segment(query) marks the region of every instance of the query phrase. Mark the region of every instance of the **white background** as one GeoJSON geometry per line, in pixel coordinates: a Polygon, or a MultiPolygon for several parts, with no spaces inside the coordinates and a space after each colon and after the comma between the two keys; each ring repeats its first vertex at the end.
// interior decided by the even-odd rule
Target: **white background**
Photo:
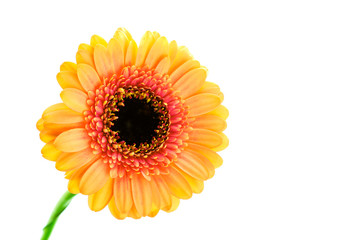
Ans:
{"type": "Polygon", "coordinates": [[[42,147],[35,124],[45,107],[60,101],[60,90],[55,77],[62,61],[75,61],[75,54],[79,43],[89,43],[91,35],[97,34],[109,40],[118,27],[126,27],[138,42],[146,30],[157,31],[168,38],[188,47],[195,57],[209,69],[208,80],[219,84],[225,95],[224,104],[231,110],[226,133],[230,139],[230,147],[222,152],[224,163],[217,171],[214,178],[206,182],[203,193],[181,203],[174,213],[160,213],[154,218],[115,220],[107,209],[97,213],[90,211],[85,196],[77,196],[60,218],[50,239],[154,239],[158,240],[179,239],[279,239],[360,239],[360,152],[360,83],[360,8],[357,1],[173,1],[1,1],[0,6],[0,52],[1,156],[0,239],[39,239],[50,214],[57,201],[66,190],[67,182],[55,168],[53,163],[42,158],[40,151],[42,147]]]}

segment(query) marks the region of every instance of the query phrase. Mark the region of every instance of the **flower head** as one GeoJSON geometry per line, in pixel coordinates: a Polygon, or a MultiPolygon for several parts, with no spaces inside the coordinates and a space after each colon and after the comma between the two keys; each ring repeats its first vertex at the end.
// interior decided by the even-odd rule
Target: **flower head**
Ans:
{"type": "Polygon", "coordinates": [[[203,182],[214,175],[214,170],[222,164],[222,159],[216,152],[228,147],[228,139],[222,132],[226,127],[227,109],[221,105],[223,95],[217,85],[206,81],[207,69],[192,57],[187,48],[177,46],[175,41],[168,43],[167,39],[154,32],[146,32],[138,46],[126,29],[120,27],[109,42],[96,35],[91,38],[90,44],[80,44],[76,57],[76,63],[66,62],[61,65],[57,79],[63,90],[60,95],[63,102],[53,105],[46,109],[37,124],[41,140],[46,143],[42,150],[44,158],[56,162],[55,167],[64,172],[69,180],[68,189],[73,194],[81,193],[89,196],[89,207],[96,212],[108,206],[112,214],[119,219],[130,217],[154,216],[161,210],[169,212],[176,209],[180,199],[188,199],[195,193],[200,193],[204,186],[203,182]]]}

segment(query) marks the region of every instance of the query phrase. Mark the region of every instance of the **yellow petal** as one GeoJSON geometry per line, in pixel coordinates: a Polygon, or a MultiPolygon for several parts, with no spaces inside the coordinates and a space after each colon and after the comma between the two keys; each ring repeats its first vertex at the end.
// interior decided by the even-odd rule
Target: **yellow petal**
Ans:
{"type": "Polygon", "coordinates": [[[94,35],[91,37],[90,44],[93,48],[94,47],[98,44],[103,45],[105,47],[107,47],[107,42],[101,37],[97,35],[94,35]]]}
{"type": "Polygon", "coordinates": [[[51,112],[64,109],[70,109],[63,103],[60,103],[52,105],[46,109],[45,110],[43,113],[43,115],[48,113],[51,112]]]}
{"type": "Polygon", "coordinates": [[[193,58],[189,51],[186,47],[182,46],[178,48],[176,52],[176,55],[171,65],[169,70],[169,74],[170,74],[187,61],[193,58]]]}
{"type": "Polygon", "coordinates": [[[202,192],[204,188],[204,182],[203,180],[199,180],[192,177],[180,169],[177,169],[185,178],[191,187],[191,188],[193,192],[198,194],[202,192]]]}
{"type": "Polygon", "coordinates": [[[122,28],[118,28],[114,35],[114,37],[119,38],[121,38],[123,35],[128,41],[129,39],[129,41],[133,39],[131,35],[127,30],[128,29],[124,28],[120,27],[122,28]]]}
{"type": "Polygon", "coordinates": [[[200,93],[202,94],[197,94],[185,100],[186,105],[190,106],[189,107],[189,117],[193,117],[208,113],[209,112],[213,110],[221,104],[221,100],[217,95],[208,93],[200,93]]]}
{"type": "Polygon", "coordinates": [[[218,133],[210,130],[204,129],[193,129],[189,134],[189,138],[188,142],[189,142],[202,145],[203,146],[210,148],[214,148],[219,146],[221,145],[223,140],[221,135],[218,133]]]}
{"type": "Polygon", "coordinates": [[[168,56],[169,50],[169,45],[167,39],[164,37],[159,37],[155,42],[148,54],[145,61],[145,65],[150,66],[148,67],[153,68],[158,65],[159,61],[164,58],[168,56]]]}
{"type": "Polygon", "coordinates": [[[36,128],[40,131],[44,129],[44,121],[41,117],[37,122],[36,124],[36,128]]]}
{"type": "Polygon", "coordinates": [[[77,64],[86,64],[94,68],[95,68],[94,58],[93,47],[90,46],[89,50],[81,49],[78,50],[76,54],[76,60],[77,64]]]}
{"type": "Polygon", "coordinates": [[[159,37],[160,39],[160,34],[158,32],[154,31],[152,32],[155,39],[156,41],[159,37]]]}
{"type": "Polygon", "coordinates": [[[71,177],[69,178],[68,189],[70,193],[76,194],[80,193],[79,185],[82,177],[87,170],[92,164],[95,160],[92,160],[92,161],[88,163],[79,169],[75,169],[73,173],[71,173],[71,177]]]}
{"type": "Polygon", "coordinates": [[[185,74],[191,70],[193,69],[200,68],[200,63],[196,60],[190,59],[187,61],[172,72],[170,76],[170,82],[173,83],[177,82],[179,78],[180,78],[185,74]]]}
{"type": "Polygon", "coordinates": [[[219,117],[225,120],[227,119],[229,115],[229,111],[228,110],[225,106],[221,105],[218,106],[218,107],[213,110],[209,112],[209,114],[218,116],[219,117]]]}
{"type": "Polygon", "coordinates": [[[199,89],[198,93],[212,93],[218,95],[220,93],[220,89],[218,85],[214,83],[206,81],[203,86],[199,89]]]}
{"type": "Polygon", "coordinates": [[[176,41],[174,41],[174,40],[170,42],[169,47],[169,54],[170,62],[172,63],[174,60],[176,56],[178,48],[176,41]]]}
{"type": "Polygon", "coordinates": [[[54,144],[56,148],[64,152],[75,152],[83,150],[90,147],[90,142],[91,140],[87,132],[84,128],[75,128],[62,133],[55,139],[54,144]]]}
{"type": "Polygon", "coordinates": [[[128,214],[128,218],[129,217],[136,219],[140,219],[141,217],[141,215],[137,210],[134,204],[128,214]]]}
{"type": "Polygon", "coordinates": [[[180,92],[177,94],[183,98],[186,98],[190,96],[200,89],[201,87],[204,83],[207,76],[207,72],[205,69],[201,68],[198,68],[191,70],[182,76],[172,87],[176,90],[180,92]]]}
{"type": "Polygon", "coordinates": [[[116,204],[118,210],[120,214],[125,215],[127,215],[131,208],[133,204],[133,202],[131,194],[131,186],[129,178],[125,175],[124,176],[120,178],[116,178],[114,181],[114,191],[113,189],[114,195],[114,200],[116,204]]]}
{"type": "Polygon", "coordinates": [[[139,66],[143,66],[143,65],[148,54],[155,41],[155,39],[153,35],[154,34],[149,31],[147,31],[142,38],[140,43],[139,46],[136,59],[135,65],[139,67],[139,66]]]}
{"type": "Polygon", "coordinates": [[[112,197],[108,205],[108,207],[112,215],[116,218],[120,220],[122,220],[126,218],[127,217],[127,213],[125,214],[121,214],[118,209],[115,203],[115,199],[116,198],[112,197]]]}
{"type": "Polygon", "coordinates": [[[225,134],[224,133],[220,133],[221,139],[222,137],[222,142],[219,146],[215,147],[212,148],[212,150],[217,152],[220,151],[224,150],[229,144],[229,140],[225,134]]]}
{"type": "Polygon", "coordinates": [[[201,115],[196,117],[194,122],[190,125],[194,128],[199,128],[208,129],[213,131],[220,132],[224,131],[226,129],[227,125],[225,120],[215,115],[207,114],[203,115],[201,115]]]}
{"type": "Polygon", "coordinates": [[[166,183],[162,177],[163,176],[152,176],[152,182],[155,183],[158,190],[160,201],[160,206],[158,206],[162,209],[169,209],[171,206],[171,195],[168,188],[166,183]]]}
{"type": "Polygon", "coordinates": [[[91,161],[97,155],[94,155],[91,148],[89,148],[78,152],[70,153],[62,153],[57,160],[56,164],[55,166],[57,170],[62,171],[69,171],[82,166],[91,161]]]}
{"type": "Polygon", "coordinates": [[[70,62],[63,62],[65,63],[61,64],[60,69],[60,71],[68,71],[76,73],[77,67],[78,66],[74,63],[70,62]]]}
{"type": "Polygon", "coordinates": [[[215,173],[215,169],[214,165],[210,162],[210,160],[206,158],[206,157],[199,153],[195,151],[190,150],[192,149],[187,149],[186,151],[191,153],[199,158],[199,159],[202,163],[204,167],[208,173],[208,179],[212,178],[213,177],[215,173]]]}
{"type": "Polygon", "coordinates": [[[60,71],[57,75],[56,77],[59,84],[63,89],[68,88],[76,88],[82,90],[84,90],[83,89],[75,72],[69,71],[60,71]]]}
{"type": "Polygon", "coordinates": [[[134,204],[137,210],[141,216],[148,216],[151,210],[152,204],[152,192],[151,187],[149,181],[144,178],[141,174],[134,174],[131,179],[131,183],[132,193],[134,204]]]}
{"type": "Polygon", "coordinates": [[[209,177],[209,173],[207,170],[206,166],[204,166],[203,162],[200,158],[188,151],[184,151],[179,154],[177,161],[174,164],[186,173],[190,175],[190,176],[199,180],[207,180],[209,177]]]}
{"type": "Polygon", "coordinates": [[[44,123],[44,124],[49,123],[61,124],[76,123],[85,121],[83,115],[70,109],[61,109],[63,110],[59,110],[47,113],[43,115],[44,123]]]}
{"type": "Polygon", "coordinates": [[[100,78],[103,79],[108,77],[113,74],[111,67],[111,58],[109,53],[104,45],[98,44],[94,47],[94,59],[96,70],[97,71],[100,78]]]}
{"type": "Polygon", "coordinates": [[[68,107],[77,112],[81,113],[88,108],[88,106],[86,102],[88,97],[83,91],[73,88],[66,88],[61,92],[60,96],[63,101],[68,107]]]}
{"type": "Polygon", "coordinates": [[[86,91],[94,91],[101,83],[100,79],[97,73],[94,68],[89,65],[85,64],[78,64],[78,68],[77,73],[81,84],[86,91]]]}
{"type": "Polygon", "coordinates": [[[169,212],[173,212],[174,211],[178,208],[180,201],[180,199],[174,196],[171,196],[171,204],[170,208],[166,209],[162,209],[165,211],[169,213],[169,212]]]}
{"type": "Polygon", "coordinates": [[[135,64],[138,48],[136,42],[134,41],[130,41],[129,45],[126,52],[125,61],[125,66],[131,66],[135,64]]]}
{"type": "Polygon", "coordinates": [[[45,143],[47,143],[53,141],[56,137],[58,135],[52,132],[47,129],[43,129],[42,131],[41,129],[39,136],[40,136],[40,140],[44,142],[45,143]]]}
{"type": "Polygon", "coordinates": [[[112,38],[109,42],[108,49],[110,60],[111,69],[112,73],[114,73],[118,74],[120,71],[124,66],[125,57],[125,53],[123,48],[119,40],[115,38],[112,38]]]}
{"type": "Polygon", "coordinates": [[[156,214],[154,213],[160,209],[161,200],[160,198],[161,198],[159,190],[155,181],[154,182],[152,178],[151,181],[149,181],[151,187],[152,193],[152,208],[151,212],[153,213],[152,215],[156,214]]]}
{"type": "Polygon", "coordinates": [[[187,148],[200,154],[207,158],[213,165],[216,168],[220,167],[223,163],[223,160],[219,154],[218,154],[214,151],[206,147],[192,143],[188,143],[187,146],[188,144],[187,148]]]}
{"type": "Polygon", "coordinates": [[[100,158],[91,165],[84,174],[81,179],[79,186],[80,191],[82,194],[89,195],[93,194],[100,190],[106,183],[109,177],[109,168],[108,164],[103,162],[102,158],[100,158]]]}
{"type": "Polygon", "coordinates": [[[61,153],[62,152],[57,149],[56,149],[53,143],[53,141],[46,143],[45,145],[41,150],[42,156],[46,159],[52,161],[56,161],[61,153]]]}
{"type": "Polygon", "coordinates": [[[166,74],[170,66],[170,61],[169,57],[166,57],[162,59],[157,66],[155,70],[158,73],[162,74],[166,74]]]}
{"type": "Polygon", "coordinates": [[[93,194],[88,197],[88,204],[90,209],[94,211],[99,211],[105,208],[106,206],[110,201],[113,195],[113,179],[109,177],[106,183],[99,191],[94,194],[93,194]]]}
{"type": "Polygon", "coordinates": [[[169,171],[169,174],[162,176],[165,181],[172,195],[173,195],[178,198],[183,199],[187,199],[191,198],[192,194],[192,192],[191,188],[189,184],[186,180],[177,170],[172,167],[168,167],[169,171]]]}
{"type": "Polygon", "coordinates": [[[93,53],[93,47],[88,44],[83,43],[79,45],[78,50],[83,50],[93,53]]]}

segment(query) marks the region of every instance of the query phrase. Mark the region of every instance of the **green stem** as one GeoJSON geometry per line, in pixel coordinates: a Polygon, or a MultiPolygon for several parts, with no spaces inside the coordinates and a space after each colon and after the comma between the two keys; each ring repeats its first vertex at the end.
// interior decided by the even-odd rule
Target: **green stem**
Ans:
{"type": "Polygon", "coordinates": [[[70,203],[72,199],[76,194],[73,194],[68,191],[66,191],[60,199],[54,209],[49,219],[47,224],[43,229],[43,236],[42,234],[41,240],[48,240],[60,214],[63,212],[70,203]]]}

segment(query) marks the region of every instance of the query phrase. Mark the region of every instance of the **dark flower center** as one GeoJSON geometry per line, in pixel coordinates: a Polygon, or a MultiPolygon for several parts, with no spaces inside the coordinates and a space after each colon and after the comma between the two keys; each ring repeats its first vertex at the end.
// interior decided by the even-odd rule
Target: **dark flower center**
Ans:
{"type": "Polygon", "coordinates": [[[129,145],[134,145],[134,143],[137,148],[141,143],[150,143],[152,139],[158,135],[157,130],[161,122],[161,116],[152,105],[151,101],[147,101],[147,99],[129,98],[124,98],[123,102],[123,106],[119,106],[118,112],[115,112],[117,119],[113,121],[113,125],[110,129],[115,132],[117,132],[121,140],[125,141],[129,145]]]}

